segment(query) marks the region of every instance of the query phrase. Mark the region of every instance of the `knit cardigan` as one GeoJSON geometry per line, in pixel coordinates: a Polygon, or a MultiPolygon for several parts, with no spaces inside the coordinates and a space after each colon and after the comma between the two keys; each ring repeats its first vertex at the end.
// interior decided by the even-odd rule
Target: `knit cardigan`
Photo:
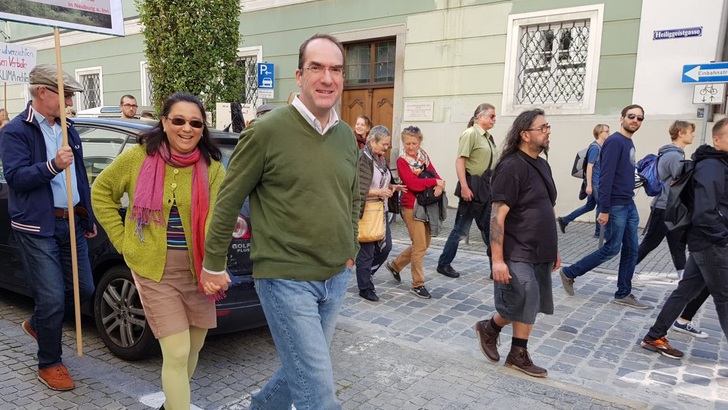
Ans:
{"type": "MultiPolygon", "coordinates": [[[[166,163],[165,170],[163,205],[162,211],[166,225],[160,225],[153,222],[143,227],[143,243],[135,233],[135,221],[129,220],[130,212],[126,212],[123,222],[118,212],[122,205],[121,200],[124,194],[128,195],[128,209],[133,204],[139,171],[147,155],[145,146],[137,145],[118,156],[107,168],[102,171],[93,183],[91,195],[92,205],[98,221],[106,232],[112,244],[123,257],[128,267],[140,276],[159,282],[165,269],[167,246],[167,225],[171,208],[176,203],[190,252],[190,273],[196,278],[192,255],[191,199],[193,167],[177,168],[166,163]]],[[[225,169],[219,161],[212,161],[208,169],[208,176],[210,192],[210,206],[205,229],[207,231],[219,189],[225,174],[225,169]]]]}

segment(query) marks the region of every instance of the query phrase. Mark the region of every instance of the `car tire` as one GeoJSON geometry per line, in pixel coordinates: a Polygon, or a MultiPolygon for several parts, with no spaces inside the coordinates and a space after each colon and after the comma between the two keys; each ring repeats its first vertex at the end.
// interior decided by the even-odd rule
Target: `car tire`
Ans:
{"type": "Polygon", "coordinates": [[[94,318],[97,329],[104,343],[115,356],[128,361],[140,360],[155,352],[159,351],[159,345],[148,325],[138,292],[129,269],[123,265],[116,265],[104,272],[98,284],[94,298],[94,318]]]}

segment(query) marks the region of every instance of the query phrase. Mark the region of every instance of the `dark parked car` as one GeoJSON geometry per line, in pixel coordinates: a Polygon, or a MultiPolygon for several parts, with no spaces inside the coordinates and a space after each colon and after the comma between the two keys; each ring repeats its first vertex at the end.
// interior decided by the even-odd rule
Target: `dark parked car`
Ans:
{"type": "MultiPolygon", "coordinates": [[[[158,344],[146,322],[145,315],[129,269],[125,264],[122,256],[114,249],[105,233],[98,224],[99,235],[89,241],[89,251],[96,287],[96,292],[91,302],[83,306],[84,313],[92,315],[102,339],[111,352],[124,360],[136,360],[157,349],[158,344]]],[[[226,298],[216,303],[218,326],[209,334],[224,333],[265,326],[265,318],[253,284],[250,257],[250,222],[246,203],[238,218],[228,252],[228,269],[233,283],[226,298]]],[[[156,123],[140,120],[117,120],[97,118],[76,118],[74,122],[83,142],[84,160],[90,182],[123,151],[135,146],[137,134],[150,128],[156,123]]],[[[8,211],[8,188],[4,176],[0,174],[0,287],[30,296],[21,262],[10,223],[8,211]]],[[[237,134],[210,130],[223,152],[225,166],[237,141],[237,134]]],[[[121,213],[125,212],[129,200],[123,197],[121,213]]]]}

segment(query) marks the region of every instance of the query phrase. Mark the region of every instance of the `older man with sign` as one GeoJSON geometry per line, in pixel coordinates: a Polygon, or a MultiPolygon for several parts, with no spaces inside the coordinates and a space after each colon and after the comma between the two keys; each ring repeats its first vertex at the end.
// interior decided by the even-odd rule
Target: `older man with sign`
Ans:
{"type": "Polygon", "coordinates": [[[22,330],[38,342],[38,379],[53,390],[71,390],[76,386],[62,361],[62,323],[64,316],[73,310],[72,259],[78,257],[78,299],[82,302],[89,299],[95,292],[86,239],[95,237],[97,232],[91,211],[89,182],[83,162],[83,154],[79,134],[70,122],[66,123],[68,142],[64,144],[59,93],[65,98],[65,106],[71,106],[74,92],[83,92],[83,86],[63,72],[63,83],[58,87],[56,66],[38,65],[29,74],[29,92],[32,98],[26,109],[0,130],[2,165],[9,189],[9,210],[11,223],[32,294],[36,303],[34,313],[29,320],[22,322],[22,330]],[[72,200],[73,209],[69,209],[69,196],[72,200]],[[76,243],[76,249],[73,253],[72,238],[76,243]]]}

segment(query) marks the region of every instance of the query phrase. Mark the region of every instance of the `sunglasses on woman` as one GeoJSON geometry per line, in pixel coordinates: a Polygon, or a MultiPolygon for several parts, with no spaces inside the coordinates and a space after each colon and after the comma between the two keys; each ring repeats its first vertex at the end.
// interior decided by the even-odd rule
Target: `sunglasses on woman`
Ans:
{"type": "Polygon", "coordinates": [[[173,125],[178,126],[184,126],[186,122],[187,124],[188,122],[191,127],[198,129],[203,128],[204,124],[205,123],[199,120],[192,120],[188,121],[182,118],[176,117],[175,118],[171,118],[170,121],[173,125]]]}

